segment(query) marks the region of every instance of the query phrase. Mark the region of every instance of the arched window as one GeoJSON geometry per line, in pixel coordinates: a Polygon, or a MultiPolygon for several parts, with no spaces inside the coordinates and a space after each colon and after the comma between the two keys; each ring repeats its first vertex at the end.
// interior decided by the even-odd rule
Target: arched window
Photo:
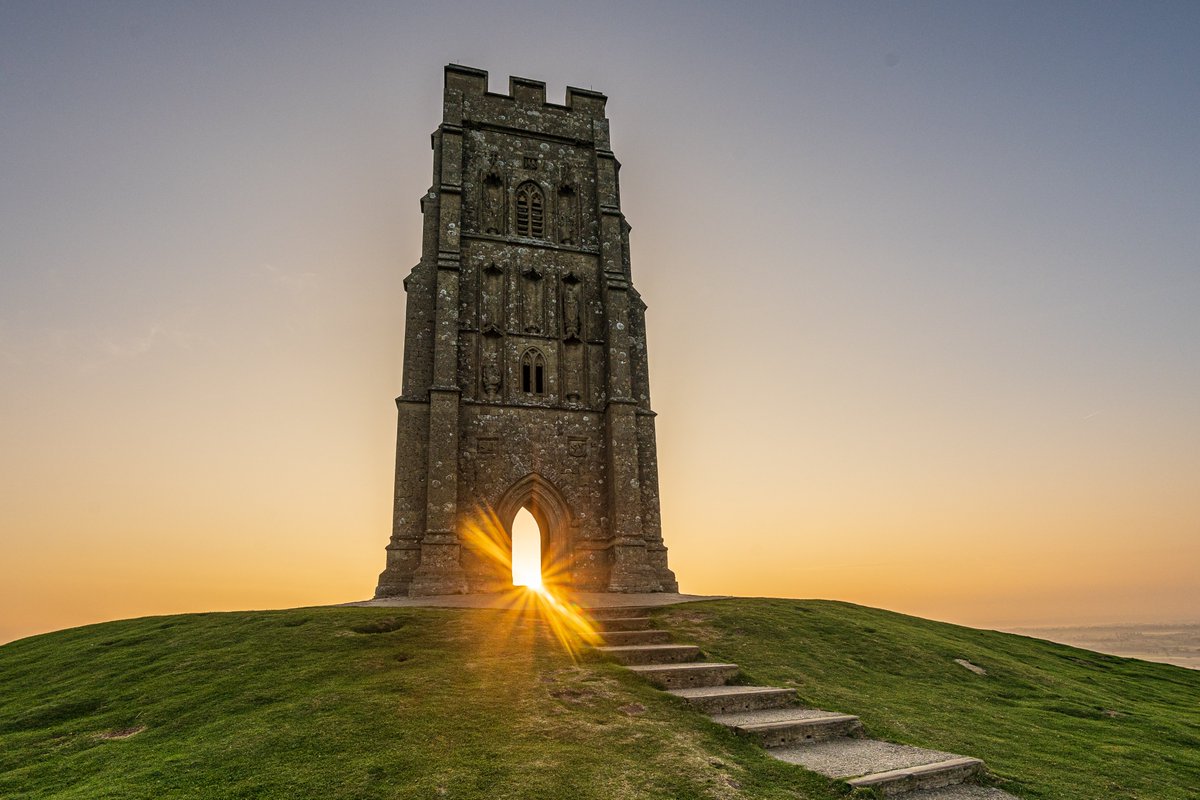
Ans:
{"type": "Polygon", "coordinates": [[[516,228],[517,235],[536,238],[544,238],[544,198],[541,190],[533,181],[528,181],[518,186],[516,198],[516,211],[517,215],[516,228]]]}
{"type": "Polygon", "coordinates": [[[531,348],[523,355],[521,365],[521,381],[522,391],[529,394],[540,395],[545,394],[545,364],[543,355],[537,349],[531,348]]]}

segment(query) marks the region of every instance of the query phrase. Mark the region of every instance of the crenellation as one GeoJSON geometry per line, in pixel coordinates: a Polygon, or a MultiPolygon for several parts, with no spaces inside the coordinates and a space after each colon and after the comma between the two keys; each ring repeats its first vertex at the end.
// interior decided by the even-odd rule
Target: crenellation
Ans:
{"type": "Polygon", "coordinates": [[[509,76],[509,91],[508,95],[489,91],[489,73],[485,70],[454,64],[449,64],[444,69],[444,97],[455,102],[474,97],[503,100],[537,109],[541,107],[564,110],[588,117],[603,117],[607,101],[607,96],[598,91],[570,86],[566,87],[564,104],[547,102],[545,82],[517,76],[509,76]]]}
{"type": "Polygon", "coordinates": [[[513,76],[509,77],[509,96],[519,105],[546,106],[546,86],[545,82],[513,76]]]}
{"type": "Polygon", "coordinates": [[[488,92],[489,73],[485,70],[454,64],[448,64],[444,70],[444,90],[447,96],[453,92],[456,97],[460,97],[464,95],[476,95],[481,96],[488,92]]]}
{"type": "MultiPolygon", "coordinates": [[[[607,98],[604,94],[591,90],[568,86],[566,90],[566,106],[572,110],[589,114],[595,118],[602,118],[605,113],[607,98]]],[[[597,147],[602,145],[597,138],[597,147]]]]}

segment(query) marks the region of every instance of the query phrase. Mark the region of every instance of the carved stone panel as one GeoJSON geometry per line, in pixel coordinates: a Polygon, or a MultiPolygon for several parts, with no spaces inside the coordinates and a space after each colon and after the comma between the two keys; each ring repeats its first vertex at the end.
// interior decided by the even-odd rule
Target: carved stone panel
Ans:
{"type": "Polygon", "coordinates": [[[580,402],[584,394],[583,389],[584,376],[583,367],[583,343],[577,339],[573,339],[564,344],[564,399],[569,403],[575,404],[580,402]]]}
{"type": "Polygon", "coordinates": [[[505,208],[505,196],[503,180],[498,172],[492,171],[485,176],[482,186],[482,195],[480,204],[481,212],[481,230],[487,234],[500,235],[504,233],[505,208]]]}
{"type": "Polygon", "coordinates": [[[493,260],[482,271],[481,279],[480,318],[480,331],[499,330],[503,327],[504,292],[503,271],[493,260]]]}
{"type": "Polygon", "coordinates": [[[562,279],[563,337],[568,341],[581,339],[581,282],[573,273],[569,273],[562,279]]]}
{"type": "Polygon", "coordinates": [[[542,333],[544,325],[545,311],[544,313],[545,291],[543,275],[536,267],[531,267],[523,272],[521,276],[521,294],[522,330],[527,333],[542,333]]]}
{"type": "Polygon", "coordinates": [[[579,242],[578,227],[578,206],[577,193],[573,185],[565,184],[558,190],[557,207],[557,233],[559,243],[567,245],[575,245],[579,242]]]}
{"type": "Polygon", "coordinates": [[[488,329],[481,337],[482,354],[481,359],[481,379],[482,397],[489,402],[498,402],[502,399],[503,379],[502,352],[502,335],[494,329],[488,329]]]}

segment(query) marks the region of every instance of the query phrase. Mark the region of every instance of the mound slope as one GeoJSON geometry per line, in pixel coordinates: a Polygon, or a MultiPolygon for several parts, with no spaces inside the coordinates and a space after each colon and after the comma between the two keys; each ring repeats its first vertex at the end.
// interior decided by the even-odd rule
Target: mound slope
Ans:
{"type": "MultiPolygon", "coordinates": [[[[838,785],[779,761],[612,664],[593,659],[574,664],[540,620],[496,610],[327,608],[272,612],[185,615],[121,621],[33,637],[0,647],[0,796],[8,798],[298,798],[709,798],[832,798],[842,796],[838,785]]],[[[1200,783],[1199,673],[1081,651],[1017,636],[967,629],[855,606],[826,602],[736,599],[658,610],[659,621],[716,657],[734,660],[754,679],[796,686],[804,700],[858,714],[874,736],[973,753],[985,759],[1015,794],[1031,798],[1187,798],[1200,783]],[[986,668],[984,677],[953,663],[956,657],[986,668]]]]}

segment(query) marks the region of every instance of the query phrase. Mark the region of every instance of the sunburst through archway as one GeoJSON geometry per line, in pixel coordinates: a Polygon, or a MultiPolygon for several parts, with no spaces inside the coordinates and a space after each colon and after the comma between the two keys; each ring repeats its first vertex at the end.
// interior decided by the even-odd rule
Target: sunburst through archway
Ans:
{"type": "Polygon", "coordinates": [[[512,582],[514,586],[523,586],[533,590],[543,590],[542,567],[542,533],[537,521],[527,508],[521,508],[512,522],[511,552],[512,582]]]}
{"type": "Polygon", "coordinates": [[[491,563],[497,574],[508,575],[513,583],[510,589],[497,595],[497,606],[510,608],[522,615],[533,614],[545,621],[557,641],[573,658],[577,658],[584,646],[601,644],[602,639],[592,621],[558,580],[566,571],[566,566],[543,554],[541,529],[535,517],[527,508],[519,509],[509,532],[491,508],[480,508],[462,528],[465,544],[478,556],[491,563]]]}

